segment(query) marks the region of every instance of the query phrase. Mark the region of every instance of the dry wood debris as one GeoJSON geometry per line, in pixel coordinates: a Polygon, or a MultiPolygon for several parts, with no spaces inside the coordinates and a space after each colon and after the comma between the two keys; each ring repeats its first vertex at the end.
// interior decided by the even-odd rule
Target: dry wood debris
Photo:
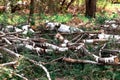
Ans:
{"type": "MultiPolygon", "coordinates": [[[[60,59],[63,61],[74,63],[85,63],[101,65],[120,65],[119,58],[118,54],[111,54],[115,52],[120,52],[119,50],[115,50],[105,49],[107,41],[108,43],[110,39],[115,39],[115,43],[119,43],[120,37],[119,35],[107,34],[103,31],[92,32],[84,31],[81,29],[72,27],[72,28],[69,26],[64,24],[60,24],[52,22],[47,22],[45,25],[46,30],[54,31],[55,29],[56,34],[52,34],[54,35],[54,40],[56,40],[60,42],[60,44],[55,44],[48,42],[48,40],[42,37],[37,37],[35,36],[31,38],[27,36],[27,34],[29,31],[35,35],[36,35],[34,30],[29,26],[31,25],[24,25],[19,28],[15,26],[11,26],[11,25],[5,27],[1,26],[0,37],[0,50],[1,50],[7,53],[12,57],[14,58],[14,61],[9,62],[0,64],[0,67],[12,65],[14,66],[15,65],[19,62],[19,59],[25,58],[23,55],[19,54],[18,48],[19,50],[21,46],[22,47],[23,47],[30,50],[34,52],[39,56],[45,53],[47,53],[46,54],[51,52],[56,53],[58,52],[62,54],[62,53],[70,50],[74,53],[75,52],[83,55],[82,56],[82,57],[86,56],[90,56],[94,59],[90,60],[78,59],[74,59],[70,57],[64,57],[57,59],[59,60],[60,59]],[[102,46],[100,50],[99,50],[97,54],[94,53],[89,51],[86,47],[87,44],[99,44],[97,43],[102,44],[102,46]],[[78,36],[73,36],[73,38],[74,39],[70,40],[63,36],[65,35],[69,35],[72,37],[71,35],[76,35],[78,36]],[[108,52],[109,54],[109,56],[107,56],[103,57],[102,52],[108,52]],[[82,51],[84,53],[78,53],[82,51]],[[61,27],[63,28],[60,28],[61,27]]],[[[40,63],[30,59],[26,58],[26,59],[31,62],[35,65],[42,67],[42,68],[46,73],[49,80],[51,80],[48,70],[42,65],[48,64],[43,62],[40,63]]],[[[26,80],[29,80],[23,76],[22,76],[18,74],[14,74],[26,80]]],[[[1,53],[0,56],[2,57],[3,52],[0,52],[1,53]]],[[[53,61],[57,61],[58,60],[53,60],[53,61]]]]}

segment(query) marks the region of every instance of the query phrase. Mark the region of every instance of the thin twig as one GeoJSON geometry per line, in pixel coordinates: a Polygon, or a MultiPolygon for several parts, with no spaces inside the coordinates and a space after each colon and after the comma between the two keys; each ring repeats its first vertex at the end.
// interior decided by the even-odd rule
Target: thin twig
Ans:
{"type": "Polygon", "coordinates": [[[17,32],[13,32],[7,33],[1,32],[0,33],[2,33],[2,35],[0,35],[0,37],[5,37],[3,36],[10,35],[19,34],[23,32],[25,30],[17,32]]]}
{"type": "Polygon", "coordinates": [[[76,41],[75,42],[75,43],[79,42],[84,36],[86,34],[84,34],[76,41]]]}
{"type": "Polygon", "coordinates": [[[74,41],[80,37],[82,35],[77,35],[76,37],[71,40],[71,42],[74,41]]]}

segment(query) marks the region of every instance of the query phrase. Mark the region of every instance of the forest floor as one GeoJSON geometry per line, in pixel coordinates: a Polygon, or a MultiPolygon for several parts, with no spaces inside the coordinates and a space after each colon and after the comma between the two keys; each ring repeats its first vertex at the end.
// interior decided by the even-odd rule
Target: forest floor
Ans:
{"type": "Polygon", "coordinates": [[[3,80],[47,80],[48,77],[49,79],[49,74],[52,80],[120,80],[119,75],[120,77],[120,69],[119,64],[120,64],[119,60],[120,54],[120,45],[119,47],[120,41],[120,11],[119,9],[118,4],[113,6],[115,6],[115,7],[109,10],[110,6],[104,10],[100,9],[98,13],[96,13],[96,18],[88,18],[81,14],[75,12],[69,9],[69,13],[63,14],[57,14],[53,15],[47,14],[36,14],[34,15],[35,25],[34,25],[30,27],[24,23],[28,19],[28,15],[10,14],[8,14],[4,13],[0,15],[0,39],[1,37],[0,44],[0,79],[3,80]],[[59,29],[60,26],[51,31],[51,27],[56,26],[56,22],[59,23],[64,26],[64,29],[59,29]],[[76,29],[80,29],[80,32],[73,32],[72,34],[72,30],[73,29],[69,30],[71,27],[76,29]],[[99,56],[99,57],[102,61],[103,62],[99,62],[96,57],[92,56],[92,54],[99,56]],[[112,55],[117,56],[114,61],[111,55],[112,55]],[[45,22],[50,20],[50,26],[48,26],[49,22],[45,22]],[[68,27],[70,28],[65,28],[68,27]],[[44,69],[46,68],[47,70],[44,69]]]}

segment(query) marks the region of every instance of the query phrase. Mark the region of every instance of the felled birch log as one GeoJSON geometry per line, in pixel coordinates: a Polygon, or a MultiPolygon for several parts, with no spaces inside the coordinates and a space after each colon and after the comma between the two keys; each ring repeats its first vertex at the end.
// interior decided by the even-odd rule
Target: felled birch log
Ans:
{"type": "Polygon", "coordinates": [[[102,34],[98,34],[98,38],[101,39],[105,39],[109,40],[110,39],[114,39],[119,40],[120,39],[120,35],[116,35],[108,34],[100,33],[102,34]]]}
{"type": "Polygon", "coordinates": [[[31,25],[24,25],[20,27],[22,28],[15,27],[11,25],[7,25],[4,30],[4,31],[8,33],[15,32],[22,32],[22,34],[27,34],[28,32],[29,31],[33,33],[34,33],[34,30],[29,26],[31,25]]]}
{"type": "Polygon", "coordinates": [[[69,58],[63,58],[62,60],[66,62],[75,63],[85,63],[89,64],[87,63],[92,64],[96,64],[100,65],[102,63],[94,62],[96,61],[86,60],[82,60],[78,59],[80,60],[69,58]]]}
{"type": "Polygon", "coordinates": [[[63,61],[71,63],[81,63],[90,64],[103,65],[120,65],[120,63],[101,63],[89,60],[83,60],[77,59],[67,58],[63,58],[63,61]]]}
{"type": "Polygon", "coordinates": [[[52,49],[56,51],[61,51],[59,52],[68,51],[69,48],[67,47],[61,47],[48,43],[42,43],[41,46],[48,47],[46,48],[52,49]]]}
{"type": "MultiPolygon", "coordinates": [[[[77,46],[61,47],[48,43],[39,43],[39,47],[36,47],[32,45],[26,44],[25,47],[30,50],[36,51],[38,53],[47,53],[55,51],[64,52],[70,50],[74,50],[72,51],[77,50],[78,50],[82,48],[84,45],[85,44],[80,44],[77,46]]],[[[37,43],[37,45],[38,45],[38,44],[37,43]]],[[[22,46],[23,46],[23,45],[22,44],[22,46]]]]}
{"type": "Polygon", "coordinates": [[[51,49],[44,49],[39,47],[35,47],[31,45],[27,44],[26,43],[25,48],[26,48],[30,50],[33,50],[37,52],[39,56],[39,53],[46,53],[53,52],[53,50],[51,49]]]}
{"type": "Polygon", "coordinates": [[[118,64],[120,60],[119,60],[118,56],[105,57],[103,58],[91,53],[84,47],[81,48],[85,51],[85,54],[93,56],[96,62],[100,63],[113,64],[118,64]]]}
{"type": "Polygon", "coordinates": [[[42,47],[45,47],[49,49],[51,49],[55,51],[59,51],[62,52],[70,50],[78,50],[84,46],[84,44],[83,43],[75,44],[70,44],[70,46],[62,47],[58,46],[48,43],[40,43],[41,48],[42,47]]]}
{"type": "Polygon", "coordinates": [[[81,32],[82,32],[84,31],[78,28],[74,27],[72,27],[67,25],[54,22],[46,22],[46,24],[45,25],[48,30],[58,30],[59,32],[68,33],[81,32]]]}
{"type": "Polygon", "coordinates": [[[97,43],[104,43],[108,41],[107,39],[85,39],[87,40],[82,40],[82,42],[90,44],[97,43]]]}
{"type": "Polygon", "coordinates": [[[91,55],[95,58],[96,63],[97,62],[102,63],[112,64],[110,63],[114,64],[118,64],[119,63],[119,59],[118,56],[116,56],[106,57],[102,58],[94,54],[91,55]]]}

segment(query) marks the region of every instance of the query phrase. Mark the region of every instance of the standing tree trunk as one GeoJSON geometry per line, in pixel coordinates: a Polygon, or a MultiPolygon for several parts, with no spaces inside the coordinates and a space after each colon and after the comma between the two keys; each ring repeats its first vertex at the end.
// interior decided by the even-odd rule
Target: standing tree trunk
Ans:
{"type": "Polygon", "coordinates": [[[31,0],[30,5],[30,11],[29,15],[28,22],[29,23],[32,25],[34,25],[33,15],[34,13],[34,0],[31,0]]]}
{"type": "Polygon", "coordinates": [[[86,11],[85,15],[89,17],[95,17],[96,8],[96,4],[97,0],[86,0],[86,11]]]}

